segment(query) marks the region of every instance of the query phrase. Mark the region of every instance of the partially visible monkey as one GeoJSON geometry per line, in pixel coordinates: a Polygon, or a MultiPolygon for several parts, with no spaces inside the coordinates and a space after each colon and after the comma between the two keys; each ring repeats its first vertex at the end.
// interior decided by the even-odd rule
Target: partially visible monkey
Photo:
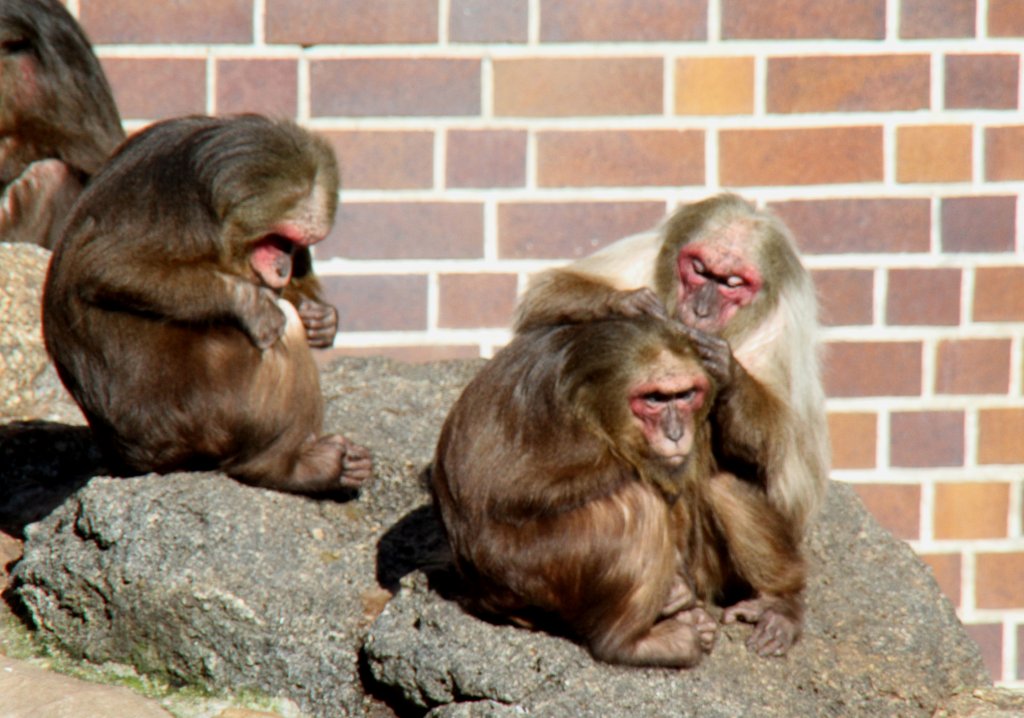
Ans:
{"type": "Polygon", "coordinates": [[[504,617],[522,625],[543,626],[553,620],[583,640],[595,656],[608,662],[686,667],[696,665],[714,641],[717,624],[704,607],[712,601],[734,600],[738,590],[753,595],[726,610],[725,621],[741,620],[757,624],[748,645],[762,655],[782,655],[799,635],[805,569],[793,525],[769,504],[763,491],[717,468],[707,416],[714,399],[714,381],[700,364],[696,348],[679,328],[661,320],[643,317],[533,328],[519,333],[470,383],[452,409],[442,429],[430,475],[431,488],[459,572],[465,582],[467,607],[486,616],[504,617]]]}
{"type": "Polygon", "coordinates": [[[94,174],[125,136],[111,90],[89,42],[76,21],[58,0],[0,0],[0,193],[0,240],[30,242],[52,248],[59,235],[62,223],[87,178],[94,174]]]}
{"type": "Polygon", "coordinates": [[[682,321],[719,386],[719,398],[711,416],[716,429],[715,454],[722,466],[743,479],[764,487],[773,505],[802,533],[823,499],[830,457],[824,401],[818,362],[816,303],[813,285],[787,229],[774,215],[758,210],[736,195],[724,194],[680,208],[659,231],[628,237],[568,266],[543,273],[535,279],[517,308],[516,329],[521,332],[540,325],[582,321],[609,316],[665,315],[682,321]]]}
{"type": "Polygon", "coordinates": [[[158,123],[129,139],[87,186],[53,255],[44,290],[43,315],[45,342],[62,379],[83,410],[101,446],[117,467],[141,472],[216,467],[245,482],[287,491],[312,492],[358,486],[372,473],[369,452],[337,435],[320,436],[323,409],[318,376],[301,319],[286,295],[292,285],[298,257],[327,234],[334,220],[339,180],[335,158],[326,142],[289,122],[274,122],[255,115],[226,119],[192,117],[158,123]]]}

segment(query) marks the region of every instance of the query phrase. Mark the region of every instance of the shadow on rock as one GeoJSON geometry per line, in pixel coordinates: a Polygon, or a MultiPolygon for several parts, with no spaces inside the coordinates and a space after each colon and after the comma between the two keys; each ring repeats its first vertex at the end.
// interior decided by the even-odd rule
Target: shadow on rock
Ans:
{"type": "Polygon", "coordinates": [[[450,554],[441,525],[432,506],[426,505],[415,509],[404,516],[383,535],[378,543],[376,570],[377,581],[381,587],[393,593],[397,592],[402,579],[415,571],[420,570],[428,574],[443,573],[450,566],[450,554]]]}

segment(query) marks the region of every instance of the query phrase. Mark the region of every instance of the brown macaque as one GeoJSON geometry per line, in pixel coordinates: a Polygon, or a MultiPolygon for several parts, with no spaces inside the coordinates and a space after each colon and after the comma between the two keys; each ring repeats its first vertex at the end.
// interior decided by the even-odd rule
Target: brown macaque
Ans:
{"type": "Polygon", "coordinates": [[[58,0],[0,0],[0,193],[0,241],[32,242],[52,249],[65,219],[88,177],[92,176],[125,137],[112,93],[100,65],[79,25],[58,0]]]}
{"type": "Polygon", "coordinates": [[[516,329],[521,332],[540,325],[587,321],[610,316],[667,316],[682,322],[720,389],[711,417],[715,456],[722,468],[766,491],[770,501],[802,535],[822,500],[826,486],[830,453],[817,351],[817,313],[813,285],[786,227],[776,218],[730,193],[682,207],[657,231],[625,238],[569,266],[542,273],[534,280],[517,309],[516,329]]]}
{"type": "Polygon", "coordinates": [[[475,613],[532,627],[556,627],[580,638],[597,658],[616,663],[686,667],[696,665],[713,646],[718,624],[706,608],[713,602],[741,601],[725,611],[725,619],[756,623],[749,645],[762,655],[784,654],[800,633],[804,568],[793,526],[769,504],[763,491],[717,468],[707,415],[714,403],[715,381],[703,367],[695,345],[674,323],[648,317],[536,327],[519,333],[468,385],[445,421],[430,474],[431,488],[462,582],[465,605],[475,613]]]}
{"type": "Polygon", "coordinates": [[[219,469],[244,482],[285,491],[313,493],[360,485],[372,474],[369,452],[338,435],[320,435],[324,407],[317,372],[300,314],[287,298],[302,252],[325,237],[334,221],[339,179],[335,157],[326,142],[288,121],[274,122],[256,115],[224,119],[191,117],[157,123],[129,139],[91,181],[78,201],[53,255],[44,290],[43,319],[45,343],[63,381],[83,411],[113,467],[134,472],[219,469]]]}

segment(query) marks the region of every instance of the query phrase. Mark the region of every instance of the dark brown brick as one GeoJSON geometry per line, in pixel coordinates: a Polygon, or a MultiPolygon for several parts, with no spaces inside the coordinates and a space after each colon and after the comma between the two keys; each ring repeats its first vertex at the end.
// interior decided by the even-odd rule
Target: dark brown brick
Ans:
{"type": "Polygon", "coordinates": [[[526,184],[526,155],[528,134],[524,131],[512,130],[449,130],[447,137],[446,182],[449,187],[465,188],[520,187],[526,184]]]}
{"type": "Polygon", "coordinates": [[[326,299],[336,307],[339,313],[340,332],[385,331],[421,331],[426,329],[427,313],[427,281],[424,275],[361,275],[359,276],[331,277],[322,278],[326,299]]]}
{"type": "Polygon", "coordinates": [[[926,55],[873,55],[867,56],[809,57],[769,58],[767,81],[767,109],[773,113],[840,112],[916,110],[928,108],[930,97],[930,58],[926,55]]]}
{"type": "Polygon", "coordinates": [[[918,342],[831,342],[826,345],[823,377],[827,395],[831,397],[915,396],[920,394],[922,387],[922,345],[918,342]]]}
{"type": "Polygon", "coordinates": [[[526,42],[528,38],[528,0],[504,0],[500,3],[493,0],[451,0],[449,27],[449,37],[452,42],[465,43],[495,43],[499,42],[520,43],[526,42]]]}
{"type": "Polygon", "coordinates": [[[944,198],[941,205],[942,237],[942,249],[947,252],[1010,252],[1014,250],[1016,230],[1016,196],[1003,196],[999,197],[972,197],[944,198]]]}
{"type": "Polygon", "coordinates": [[[962,466],[964,462],[965,438],[963,411],[922,411],[918,412],[894,412],[890,419],[890,464],[895,467],[921,468],[962,466]]]}
{"type": "Polygon", "coordinates": [[[506,327],[510,325],[516,301],[518,277],[510,274],[443,274],[438,277],[439,301],[438,325],[443,328],[468,329],[490,327],[506,327]]]}
{"type": "Polygon", "coordinates": [[[984,55],[951,55],[946,57],[945,106],[950,109],[1016,109],[1018,105],[1018,81],[1020,57],[1016,54],[988,54],[984,55]]]}
{"type": "Polygon", "coordinates": [[[334,228],[330,236],[318,247],[317,256],[323,258],[336,256],[354,259],[421,259],[480,258],[483,252],[483,210],[481,204],[456,202],[342,202],[334,228]]]}
{"type": "Polygon", "coordinates": [[[975,290],[973,304],[973,320],[983,322],[1024,322],[1024,267],[981,267],[976,270],[975,279],[975,290]]]}
{"type": "Polygon", "coordinates": [[[812,272],[818,295],[820,321],[827,326],[858,325],[869,325],[873,322],[874,286],[874,274],[871,270],[837,269],[833,270],[816,270],[812,272]]]}
{"type": "Polygon", "coordinates": [[[835,127],[822,128],[743,130],[723,130],[720,136],[719,173],[722,184],[735,187],[877,182],[883,179],[883,138],[881,127],[835,127]]]}
{"type": "Polygon", "coordinates": [[[843,39],[883,39],[885,35],[885,0],[848,0],[844,2],[824,2],[820,0],[722,0],[722,38],[727,39],[811,39],[820,38],[843,39]]]}
{"type": "Polygon", "coordinates": [[[927,252],[930,247],[931,216],[930,203],[928,199],[840,199],[825,200],[790,201],[770,204],[791,229],[800,247],[806,252],[817,254],[876,252],[927,252]]]}
{"type": "Polygon", "coordinates": [[[251,0],[217,0],[205,3],[183,2],[138,2],[134,0],[80,0],[80,21],[93,42],[114,44],[147,43],[250,43],[253,39],[253,8],[251,0]]]}
{"type": "Polygon", "coordinates": [[[298,109],[297,98],[298,67],[296,60],[284,59],[247,59],[243,60],[225,59],[216,61],[216,114],[229,114],[252,112],[278,117],[295,117],[298,109]]]}
{"type": "Polygon", "coordinates": [[[530,58],[526,59],[498,59],[494,61],[494,113],[499,116],[548,117],[581,115],[588,116],[661,114],[663,110],[663,68],[661,59],[645,58],[530,58]]]}
{"type": "Polygon", "coordinates": [[[337,116],[477,116],[481,110],[480,66],[477,60],[455,59],[370,58],[366,59],[316,60],[310,62],[311,112],[314,117],[337,116]]]}
{"type": "Polygon", "coordinates": [[[114,97],[123,119],[139,119],[158,120],[187,114],[204,113],[206,109],[206,63],[202,60],[161,58],[109,58],[101,62],[114,93],[114,97]]]}
{"type": "Polygon", "coordinates": [[[985,178],[989,181],[1015,181],[1024,180],[1024,125],[1001,127],[991,127],[985,129],[985,178]]]}
{"type": "Polygon", "coordinates": [[[401,189],[430,188],[433,184],[433,133],[424,131],[368,131],[333,131],[323,133],[333,146],[341,166],[343,191],[347,189],[401,189]]]}
{"type": "Polygon", "coordinates": [[[654,227],[665,215],[665,204],[658,202],[524,202],[501,204],[498,209],[499,239],[499,255],[505,259],[530,258],[579,258],[590,254],[616,239],[654,227]]]}
{"type": "Polygon", "coordinates": [[[432,43],[438,40],[437,0],[266,0],[266,34],[268,43],[321,44],[432,43]]]}
{"type": "Polygon", "coordinates": [[[670,3],[663,0],[543,0],[541,5],[540,34],[542,42],[610,42],[633,41],[691,41],[705,39],[707,24],[707,0],[676,0],[670,3]]]}
{"type": "Polygon", "coordinates": [[[961,339],[941,341],[938,347],[936,379],[936,392],[942,394],[1006,394],[1009,388],[1010,372],[1011,342],[1007,339],[961,339]]]}
{"type": "Polygon", "coordinates": [[[914,540],[920,538],[920,486],[911,485],[854,484],[852,486],[872,516],[885,528],[898,538],[906,540],[914,540]]]}
{"type": "Polygon", "coordinates": [[[1002,623],[990,623],[988,624],[964,624],[964,628],[969,637],[978,645],[983,660],[990,677],[998,682],[1002,676],[1002,623]]]}
{"type": "Polygon", "coordinates": [[[547,187],[625,186],[671,186],[704,184],[704,134],[700,131],[653,130],[617,131],[550,131],[537,133],[538,184],[547,187]]]}
{"type": "Polygon", "coordinates": [[[948,554],[923,554],[919,557],[929,565],[942,592],[955,607],[959,607],[961,602],[961,555],[956,553],[948,554]]]}
{"type": "MultiPolygon", "coordinates": [[[[991,37],[1024,37],[1024,5],[1018,0],[989,0],[988,15],[988,32],[991,37]]],[[[1024,671],[1024,660],[1020,666],[1024,671]]]]}
{"type": "Polygon", "coordinates": [[[946,38],[961,38],[974,37],[976,30],[976,0],[902,0],[900,7],[900,37],[907,39],[946,38]]]}
{"type": "Polygon", "coordinates": [[[874,468],[876,464],[877,430],[877,416],[872,413],[829,413],[828,422],[832,451],[832,467],[838,469],[853,469],[874,468]]]}
{"type": "Polygon", "coordinates": [[[936,268],[932,269],[894,269],[889,272],[888,288],[886,304],[886,323],[893,326],[919,325],[924,326],[957,326],[960,322],[960,303],[961,273],[959,269],[936,268]]]}

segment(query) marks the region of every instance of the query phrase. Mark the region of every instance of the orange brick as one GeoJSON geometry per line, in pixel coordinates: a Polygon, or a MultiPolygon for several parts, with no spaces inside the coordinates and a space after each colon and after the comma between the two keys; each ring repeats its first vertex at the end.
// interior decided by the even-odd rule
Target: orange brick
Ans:
{"type": "Polygon", "coordinates": [[[991,678],[996,681],[1002,678],[1002,624],[997,622],[992,624],[965,624],[964,628],[969,637],[978,645],[982,658],[991,678]]]}
{"type": "Polygon", "coordinates": [[[919,557],[929,565],[941,590],[954,606],[959,607],[961,600],[961,554],[923,554],[919,557]]]}
{"type": "Polygon", "coordinates": [[[877,426],[877,416],[872,413],[829,413],[828,422],[832,448],[832,466],[837,469],[853,469],[874,468],[876,464],[877,426]]]}
{"type": "Polygon", "coordinates": [[[754,107],[754,60],[748,57],[726,58],[722,57],[683,58],[676,62],[675,87],[675,113],[681,115],[739,115],[752,114],[754,107]]]}
{"type": "Polygon", "coordinates": [[[941,203],[942,247],[946,252],[1010,252],[1014,250],[1016,233],[1016,213],[1017,197],[1009,196],[978,196],[943,198],[941,203]]]}
{"type": "Polygon", "coordinates": [[[968,126],[922,126],[918,127],[902,127],[897,129],[897,181],[907,183],[970,181],[972,173],[972,129],[968,126]]]}
{"type": "Polygon", "coordinates": [[[974,321],[982,321],[1007,322],[1024,321],[1024,267],[981,267],[976,270],[973,315],[974,321]]]}
{"type": "Polygon", "coordinates": [[[954,326],[960,323],[960,301],[961,271],[957,269],[894,269],[889,272],[888,291],[886,305],[886,323],[895,326],[916,325],[939,326],[954,326]]]}
{"type": "Polygon", "coordinates": [[[446,182],[449,187],[481,187],[486,188],[524,186],[526,181],[527,132],[514,130],[449,130],[447,138],[446,182]]]}
{"type": "Polygon", "coordinates": [[[449,37],[452,42],[525,42],[528,38],[528,0],[504,0],[500,4],[490,0],[452,0],[449,15],[449,37]]]}
{"type": "Polygon", "coordinates": [[[159,58],[110,58],[101,62],[114,93],[115,100],[124,119],[137,119],[156,120],[190,114],[204,113],[206,109],[206,63],[202,60],[159,58]]]}
{"type": "Polygon", "coordinates": [[[997,339],[979,340],[949,340],[939,343],[936,379],[936,392],[942,394],[1006,394],[1009,388],[1011,345],[1010,340],[997,339]]]}
{"type": "Polygon", "coordinates": [[[447,328],[469,329],[483,327],[505,327],[510,325],[516,301],[518,279],[515,275],[501,274],[441,274],[439,278],[439,309],[438,326],[447,328]]]}
{"type": "Polygon", "coordinates": [[[885,0],[847,0],[843,2],[826,2],[815,0],[722,0],[722,35],[724,39],[808,39],[823,38],[846,39],[882,39],[885,35],[885,0]]]}
{"type": "Polygon", "coordinates": [[[931,208],[928,199],[840,199],[836,200],[813,200],[770,203],[770,208],[781,216],[794,234],[801,249],[806,252],[826,254],[852,252],[927,252],[931,243],[931,208]]]}
{"type": "Polygon", "coordinates": [[[897,467],[919,468],[960,466],[964,465],[965,439],[965,418],[962,411],[914,411],[910,412],[893,412],[890,421],[890,464],[897,467]]]}
{"type": "Polygon", "coordinates": [[[976,602],[978,607],[984,609],[1017,609],[1024,608],[1024,553],[982,553],[977,555],[976,572],[976,602]]]}
{"type": "Polygon", "coordinates": [[[898,538],[906,540],[914,540],[920,537],[920,486],[911,485],[854,484],[852,486],[869,511],[880,524],[898,538]]]}
{"type": "Polygon", "coordinates": [[[920,395],[922,384],[922,345],[918,342],[830,342],[825,346],[824,381],[827,395],[831,397],[914,396],[920,395]]]}
{"type": "Polygon", "coordinates": [[[976,0],[902,0],[900,7],[900,37],[908,39],[975,37],[976,0]]]}
{"type": "Polygon", "coordinates": [[[483,257],[483,205],[470,202],[341,202],[335,226],[328,238],[316,248],[318,259],[336,256],[357,259],[461,259],[483,257]]]}
{"type": "Polygon", "coordinates": [[[224,59],[216,61],[216,102],[215,113],[220,114],[232,114],[252,112],[278,117],[295,117],[298,109],[298,65],[295,60],[261,59],[249,59],[243,60],[224,59]]]}
{"type": "Polygon", "coordinates": [[[669,3],[662,0],[590,0],[583,2],[576,0],[544,0],[541,14],[540,35],[542,42],[610,42],[633,41],[674,41],[701,40],[706,37],[707,17],[706,0],[675,0],[669,3]]]}
{"type": "Polygon", "coordinates": [[[983,464],[1024,464],[1024,408],[1006,408],[1004,409],[983,409],[979,411],[978,452],[978,463],[983,464]]]}
{"type": "Polygon", "coordinates": [[[937,483],[935,489],[934,536],[938,539],[965,539],[1002,538],[1007,536],[1009,485],[1001,482],[994,483],[937,483]]]}
{"type": "Polygon", "coordinates": [[[837,127],[833,128],[746,130],[724,130],[720,137],[720,176],[722,184],[735,187],[874,182],[883,180],[882,132],[880,127],[837,127]]]}
{"type": "Polygon", "coordinates": [[[372,43],[431,43],[437,41],[438,18],[436,0],[266,0],[266,33],[268,42],[308,45],[345,43],[349,44],[372,43]]]}
{"type": "Polygon", "coordinates": [[[134,0],[81,0],[79,19],[93,43],[127,44],[132,43],[251,43],[253,38],[253,10],[251,0],[222,0],[204,3],[185,3],[138,2],[134,0]]]}
{"type": "Polygon", "coordinates": [[[617,131],[551,131],[537,133],[537,164],[538,184],[547,187],[624,186],[671,186],[704,184],[704,135],[699,131],[653,130],[617,131]]]}
{"type": "Polygon", "coordinates": [[[869,56],[807,57],[774,58],[768,60],[767,90],[767,109],[773,113],[886,111],[926,109],[929,105],[930,61],[927,55],[873,55],[869,56]]]}
{"type": "Polygon", "coordinates": [[[361,275],[341,277],[334,276],[321,278],[326,298],[339,311],[339,328],[341,332],[378,331],[421,331],[427,329],[427,281],[425,276],[407,275],[361,275]]]}
{"type": "Polygon", "coordinates": [[[1020,58],[1018,54],[987,54],[983,55],[950,55],[946,57],[945,107],[949,109],[1018,109],[1018,82],[1020,58]]]}
{"type": "Polygon", "coordinates": [[[341,167],[343,191],[349,189],[400,189],[429,188],[433,186],[433,133],[422,131],[347,131],[323,133],[333,146],[341,167]]]}
{"type": "Polygon", "coordinates": [[[1024,180],[1024,126],[1017,126],[995,127],[985,128],[985,178],[989,181],[1007,181],[1024,180]]]}
{"type": "Polygon", "coordinates": [[[534,59],[498,59],[493,62],[495,115],[503,116],[546,117],[568,116],[635,115],[661,114],[663,85],[661,60],[644,58],[538,58],[534,59]]]}
{"type": "Polygon", "coordinates": [[[1024,37],[1024,5],[1018,0],[989,0],[988,15],[988,32],[991,37],[1024,37]]]}
{"type": "Polygon", "coordinates": [[[838,269],[834,270],[816,270],[812,271],[819,302],[819,318],[824,325],[831,326],[854,325],[869,325],[873,322],[874,286],[874,273],[869,270],[855,270],[838,269]]]}

